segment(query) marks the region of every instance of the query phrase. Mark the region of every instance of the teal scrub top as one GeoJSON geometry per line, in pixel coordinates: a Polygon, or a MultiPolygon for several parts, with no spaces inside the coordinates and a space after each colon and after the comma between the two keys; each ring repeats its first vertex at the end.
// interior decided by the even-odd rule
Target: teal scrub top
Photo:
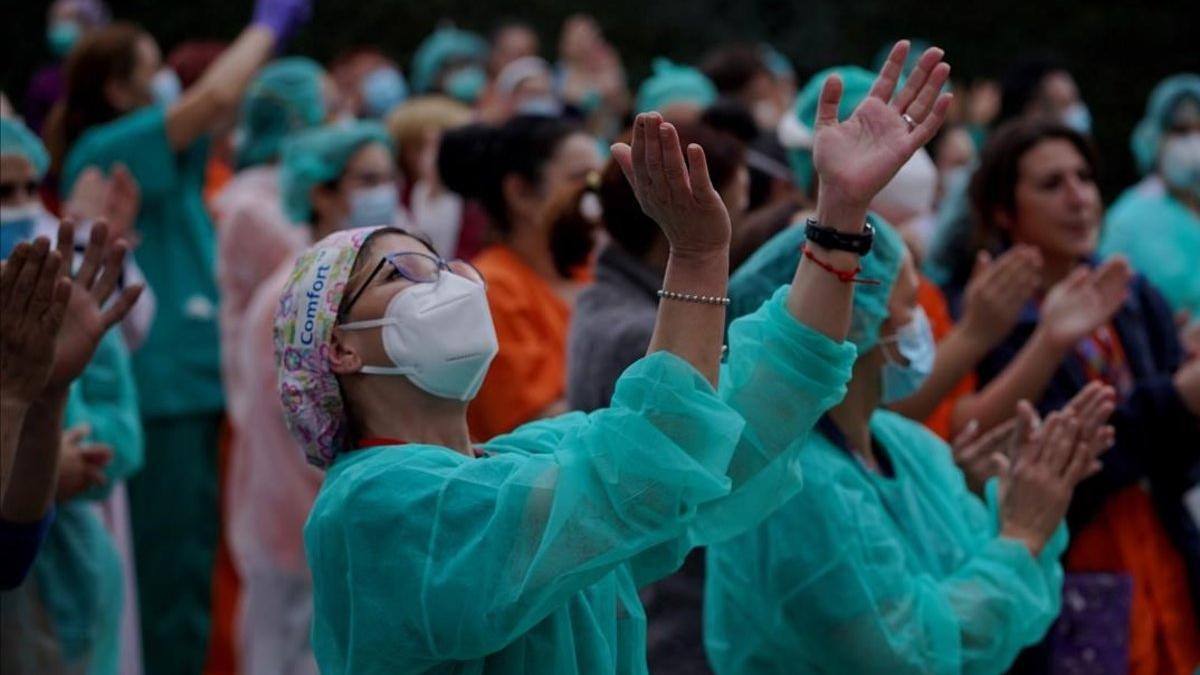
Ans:
{"type": "Polygon", "coordinates": [[[119,162],[126,165],[140,186],[141,200],[136,226],[142,239],[135,256],[157,298],[157,312],[145,344],[134,354],[134,369],[144,418],[156,418],[220,411],[224,406],[220,380],[217,313],[218,295],[215,277],[215,230],[202,200],[209,144],[203,139],[179,154],[170,147],[166,131],[166,109],[155,104],[89,130],[73,146],[66,159],[63,178],[64,196],[87,166],[96,166],[106,172],[119,162]]]}
{"type": "Polygon", "coordinates": [[[1195,321],[1200,315],[1200,217],[1168,193],[1149,194],[1130,189],[1117,200],[1108,213],[1100,247],[1101,254],[1107,257],[1116,254],[1124,255],[1138,272],[1145,276],[1166,299],[1174,311],[1187,310],[1195,321]]]}
{"type": "Polygon", "coordinates": [[[635,362],[618,381],[610,408],[530,423],[483,446],[484,456],[475,460],[441,447],[421,445],[364,449],[341,454],[328,473],[305,528],[305,544],[314,581],[313,648],[323,673],[510,673],[569,674],[646,673],[646,620],[636,589],[675,571],[693,546],[720,541],[758,523],[800,488],[797,454],[818,416],[843,397],[855,353],[853,345],[836,343],[794,321],[780,298],[734,326],[719,395],[688,363],[664,351],[635,362]]]}
{"type": "Polygon", "coordinates": [[[1063,573],[1058,559],[1068,543],[1064,524],[1035,560],[1023,543],[1000,537],[994,481],[986,504],[969,491],[947,445],[922,425],[882,409],[870,419],[871,434],[891,458],[892,478],[871,471],[821,433],[811,434],[799,458],[805,481],[803,490],[751,532],[708,548],[705,611],[705,648],[716,673],[1000,673],[1009,667],[1021,649],[1039,641],[1059,612],[1063,573]]]}
{"type": "Polygon", "coordinates": [[[120,557],[107,530],[95,512],[93,502],[106,498],[114,483],[122,481],[140,469],[143,459],[143,437],[130,359],[118,330],[105,334],[91,362],[70,389],[64,421],[66,429],[85,423],[93,427],[89,441],[111,445],[114,457],[105,470],[109,483],[57,506],[56,517],[26,583],[2,598],[5,617],[5,653],[0,660],[18,672],[36,672],[52,663],[71,672],[84,672],[94,675],[116,675],[119,666],[123,581],[120,557]]]}

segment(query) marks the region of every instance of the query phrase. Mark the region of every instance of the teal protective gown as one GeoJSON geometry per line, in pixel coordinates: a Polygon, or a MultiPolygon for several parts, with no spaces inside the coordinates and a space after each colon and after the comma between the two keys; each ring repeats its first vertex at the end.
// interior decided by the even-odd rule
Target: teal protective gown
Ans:
{"type": "Polygon", "coordinates": [[[314,580],[314,651],[323,673],[522,673],[569,674],[645,673],[645,619],[636,589],[676,570],[691,547],[727,538],[753,526],[800,489],[797,454],[817,418],[843,396],[855,353],[853,345],[836,343],[796,322],[784,309],[782,295],[733,327],[719,395],[690,365],[668,352],[655,353],[633,364],[619,380],[610,408],[532,423],[483,445],[484,456],[475,460],[441,447],[420,445],[364,449],[343,453],[330,469],[305,529],[306,546],[314,580]]]}
{"type": "Polygon", "coordinates": [[[3,672],[26,672],[85,673],[93,675],[114,675],[118,672],[120,619],[122,610],[123,582],[120,558],[109,534],[96,512],[94,503],[107,497],[112,485],[139,470],[143,459],[143,443],[136,391],[129,355],[118,331],[110,331],[102,340],[92,361],[71,387],[65,415],[67,429],[85,423],[93,427],[89,441],[110,445],[114,456],[105,471],[109,483],[57,505],[56,517],[28,578],[19,588],[3,595],[3,672]]]}
{"type": "Polygon", "coordinates": [[[1101,255],[1121,254],[1128,258],[1135,270],[1144,275],[1167,300],[1173,310],[1189,312],[1194,321],[1200,316],[1200,217],[1169,194],[1156,192],[1142,193],[1130,188],[1111,208],[1107,217],[1100,248],[1101,255]]]}
{"type": "Polygon", "coordinates": [[[889,478],[868,469],[821,433],[811,433],[800,456],[805,488],[754,530],[708,549],[704,639],[711,664],[719,674],[868,673],[999,673],[1008,668],[1022,648],[1038,641],[1058,614],[1063,574],[1058,560],[1068,541],[1063,525],[1036,560],[1022,543],[999,537],[994,482],[986,504],[969,491],[944,442],[917,423],[882,409],[873,415],[870,427],[874,441],[885,449],[895,473],[889,478]]]}

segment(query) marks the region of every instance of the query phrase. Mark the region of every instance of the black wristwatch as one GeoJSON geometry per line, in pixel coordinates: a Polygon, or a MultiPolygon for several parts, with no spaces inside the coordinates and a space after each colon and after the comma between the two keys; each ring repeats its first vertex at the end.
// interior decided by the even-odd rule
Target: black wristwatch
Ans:
{"type": "Polygon", "coordinates": [[[863,231],[857,234],[847,233],[821,224],[810,217],[806,222],[805,233],[806,239],[823,248],[830,250],[837,250],[850,252],[861,256],[867,254],[872,248],[874,237],[874,228],[869,221],[865,223],[863,231]]]}

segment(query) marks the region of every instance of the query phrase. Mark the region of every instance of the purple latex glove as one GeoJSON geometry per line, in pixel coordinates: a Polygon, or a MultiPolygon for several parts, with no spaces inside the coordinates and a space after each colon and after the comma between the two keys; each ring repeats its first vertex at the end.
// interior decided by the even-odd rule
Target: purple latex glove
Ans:
{"type": "Polygon", "coordinates": [[[297,28],[309,19],[311,14],[311,0],[256,0],[253,24],[268,27],[275,35],[278,50],[291,36],[297,28]]]}

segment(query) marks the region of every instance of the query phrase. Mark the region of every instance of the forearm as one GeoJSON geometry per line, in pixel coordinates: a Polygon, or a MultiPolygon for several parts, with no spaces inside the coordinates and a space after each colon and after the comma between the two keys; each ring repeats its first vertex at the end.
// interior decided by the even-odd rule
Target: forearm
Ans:
{"type": "Polygon", "coordinates": [[[932,372],[916,393],[889,406],[891,410],[911,419],[919,421],[927,419],[964,378],[970,374],[987,353],[988,346],[986,342],[976,339],[960,326],[956,326],[938,345],[932,372]]]}
{"type": "Polygon", "coordinates": [[[267,62],[273,54],[276,38],[272,30],[260,25],[251,25],[243,31],[233,44],[206,70],[198,82],[185,93],[181,100],[167,112],[167,132],[171,146],[177,150],[186,148],[236,112],[245,91],[261,66],[267,62]]]}
{"type": "Polygon", "coordinates": [[[1022,400],[1038,401],[1066,355],[1066,349],[1053,345],[1040,330],[1036,331],[1006,369],[980,392],[964,398],[954,411],[952,427],[956,432],[972,420],[978,421],[982,433],[1012,417],[1015,413],[1017,403],[1022,400]]]}
{"type": "Polygon", "coordinates": [[[21,431],[29,406],[25,401],[13,400],[6,398],[0,398],[0,500],[7,489],[8,482],[11,475],[19,443],[21,431]]]}
{"type": "MultiPolygon", "coordinates": [[[[659,304],[655,326],[648,352],[669,351],[688,362],[715,387],[717,383],[720,358],[725,325],[725,309],[723,305],[663,299],[659,304]]],[[[683,255],[671,254],[664,278],[664,289],[677,293],[724,298],[727,292],[729,271],[728,249],[720,249],[705,255],[683,255]]]]}
{"type": "Polygon", "coordinates": [[[13,475],[21,478],[13,481],[4,492],[0,508],[0,517],[12,522],[33,522],[43,517],[52,503],[57,478],[60,438],[67,395],[65,391],[44,395],[30,405],[21,431],[15,458],[12,465],[13,475]]]}
{"type": "MultiPolygon", "coordinates": [[[[788,310],[801,323],[836,341],[843,341],[848,333],[852,310],[853,284],[844,282],[803,256],[797,269],[786,303],[788,310]]],[[[866,209],[826,207],[822,199],[818,204],[815,218],[820,224],[850,233],[861,233],[865,224],[866,209]]],[[[814,254],[822,260],[838,269],[855,269],[859,264],[859,256],[845,251],[831,251],[812,245],[814,254]]]]}

